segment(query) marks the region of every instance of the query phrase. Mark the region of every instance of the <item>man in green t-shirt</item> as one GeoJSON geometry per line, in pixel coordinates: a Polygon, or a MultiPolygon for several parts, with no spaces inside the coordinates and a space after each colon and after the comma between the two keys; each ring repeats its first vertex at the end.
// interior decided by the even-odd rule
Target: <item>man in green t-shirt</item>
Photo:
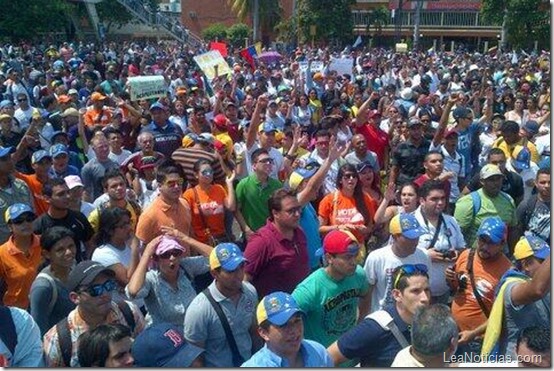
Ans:
{"type": "Polygon", "coordinates": [[[267,150],[261,148],[255,150],[251,156],[251,160],[253,173],[239,182],[236,189],[236,196],[238,207],[236,214],[237,220],[243,232],[248,237],[254,232],[266,224],[267,219],[269,215],[268,201],[271,195],[276,190],[282,187],[281,181],[270,177],[274,164],[274,161],[267,150]]]}
{"type": "Polygon", "coordinates": [[[292,295],[302,310],[306,313],[305,324],[305,338],[316,341],[327,347],[337,340],[340,336],[356,325],[358,319],[363,318],[368,314],[369,306],[369,285],[362,267],[356,264],[356,260],[359,248],[358,240],[349,232],[342,230],[335,230],[328,233],[323,242],[323,248],[319,250],[319,255],[323,255],[327,265],[315,271],[297,286],[292,295]]]}
{"type": "Polygon", "coordinates": [[[454,216],[463,232],[468,246],[473,247],[476,237],[476,233],[480,225],[485,218],[495,216],[499,216],[508,226],[508,236],[507,240],[508,248],[507,255],[511,257],[516,241],[516,233],[515,228],[517,223],[515,211],[516,209],[513,199],[506,193],[501,191],[502,184],[504,176],[499,167],[493,164],[487,164],[480,170],[480,179],[482,188],[467,195],[459,199],[456,204],[454,216]]]}

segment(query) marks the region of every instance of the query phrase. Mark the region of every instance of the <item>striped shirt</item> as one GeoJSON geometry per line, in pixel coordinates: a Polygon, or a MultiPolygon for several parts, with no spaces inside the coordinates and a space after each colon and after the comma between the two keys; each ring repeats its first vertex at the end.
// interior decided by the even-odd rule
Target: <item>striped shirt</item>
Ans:
{"type": "Polygon", "coordinates": [[[220,184],[225,184],[225,178],[226,176],[218,160],[214,154],[201,149],[193,148],[179,148],[172,154],[171,158],[179,164],[183,169],[186,180],[190,187],[195,187],[198,183],[193,168],[195,163],[200,159],[204,159],[212,163],[214,174],[214,182],[220,184]]]}

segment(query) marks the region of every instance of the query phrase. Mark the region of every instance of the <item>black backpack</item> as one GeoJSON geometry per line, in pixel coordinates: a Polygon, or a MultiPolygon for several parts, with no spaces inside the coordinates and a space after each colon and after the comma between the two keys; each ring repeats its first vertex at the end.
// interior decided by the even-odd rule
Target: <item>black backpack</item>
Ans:
{"type": "Polygon", "coordinates": [[[14,321],[9,307],[0,304],[0,339],[6,346],[13,356],[15,353],[15,349],[17,345],[17,333],[14,321]]]}

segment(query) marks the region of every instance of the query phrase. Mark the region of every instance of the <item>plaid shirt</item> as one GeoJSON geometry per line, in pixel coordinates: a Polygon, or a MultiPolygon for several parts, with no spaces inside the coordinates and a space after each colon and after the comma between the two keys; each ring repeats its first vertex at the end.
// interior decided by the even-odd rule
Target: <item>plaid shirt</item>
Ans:
{"type": "MultiPolygon", "coordinates": [[[[44,336],[43,345],[46,367],[68,367],[64,363],[61,354],[57,329],[57,326],[53,326],[44,336]]],[[[77,340],[81,334],[89,330],[89,326],[80,315],[78,307],[68,314],[68,322],[71,335],[72,345],[72,353],[70,367],[80,367],[78,360],[77,349],[78,351],[77,340]]],[[[112,301],[112,307],[105,320],[105,324],[118,324],[128,325],[122,313],[115,302],[112,301]]],[[[135,328],[132,337],[134,338],[145,328],[145,321],[143,316],[139,309],[134,304],[127,302],[132,310],[135,320],[135,328]]]]}

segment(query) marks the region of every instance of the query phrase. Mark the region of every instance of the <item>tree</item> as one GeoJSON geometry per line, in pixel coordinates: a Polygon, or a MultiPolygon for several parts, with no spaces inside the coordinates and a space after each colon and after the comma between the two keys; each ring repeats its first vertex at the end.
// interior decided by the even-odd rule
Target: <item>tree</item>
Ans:
{"type": "Polygon", "coordinates": [[[369,31],[373,26],[374,30],[374,36],[376,43],[381,36],[383,26],[387,24],[390,18],[390,13],[388,9],[384,6],[379,7],[374,9],[370,14],[368,23],[366,27],[366,31],[369,31]]]}
{"type": "Polygon", "coordinates": [[[28,40],[38,37],[43,33],[64,31],[69,32],[70,26],[70,22],[66,16],[68,7],[72,5],[63,0],[25,0],[25,2],[10,0],[0,0],[0,9],[2,9],[2,15],[0,18],[0,35],[13,41],[28,40]]]}
{"type": "Polygon", "coordinates": [[[227,35],[227,28],[228,27],[223,24],[219,23],[214,23],[202,31],[202,35],[205,40],[209,41],[222,40],[226,39],[227,35]]]}
{"type": "Polygon", "coordinates": [[[507,41],[511,48],[525,48],[530,49],[533,45],[534,41],[538,41],[541,48],[549,48],[550,42],[550,8],[549,3],[542,0],[483,0],[481,10],[484,21],[496,24],[501,24],[505,21],[507,41]]]}
{"type": "Polygon", "coordinates": [[[238,23],[233,25],[227,29],[227,38],[230,44],[236,47],[240,47],[244,45],[245,39],[251,37],[251,31],[250,27],[242,23],[238,23]]]}
{"type": "Polygon", "coordinates": [[[298,0],[298,24],[302,32],[305,42],[310,36],[310,26],[316,26],[316,32],[315,39],[341,43],[345,43],[351,41],[352,37],[353,22],[351,12],[351,7],[355,2],[355,0],[298,0]]]}
{"type": "Polygon", "coordinates": [[[106,25],[106,33],[109,33],[112,26],[120,28],[124,25],[129,23],[133,21],[134,17],[124,6],[120,4],[116,1],[103,1],[95,5],[100,20],[106,25]]]}
{"type": "MultiPolygon", "coordinates": [[[[273,31],[275,26],[281,21],[283,10],[278,0],[227,0],[233,11],[241,22],[246,22],[250,16],[253,18],[258,17],[261,32],[256,33],[260,39],[265,35],[267,35],[273,31]],[[258,14],[254,14],[255,5],[256,1],[259,8],[258,14]]],[[[256,23],[253,19],[253,24],[257,24],[256,23]]]]}

